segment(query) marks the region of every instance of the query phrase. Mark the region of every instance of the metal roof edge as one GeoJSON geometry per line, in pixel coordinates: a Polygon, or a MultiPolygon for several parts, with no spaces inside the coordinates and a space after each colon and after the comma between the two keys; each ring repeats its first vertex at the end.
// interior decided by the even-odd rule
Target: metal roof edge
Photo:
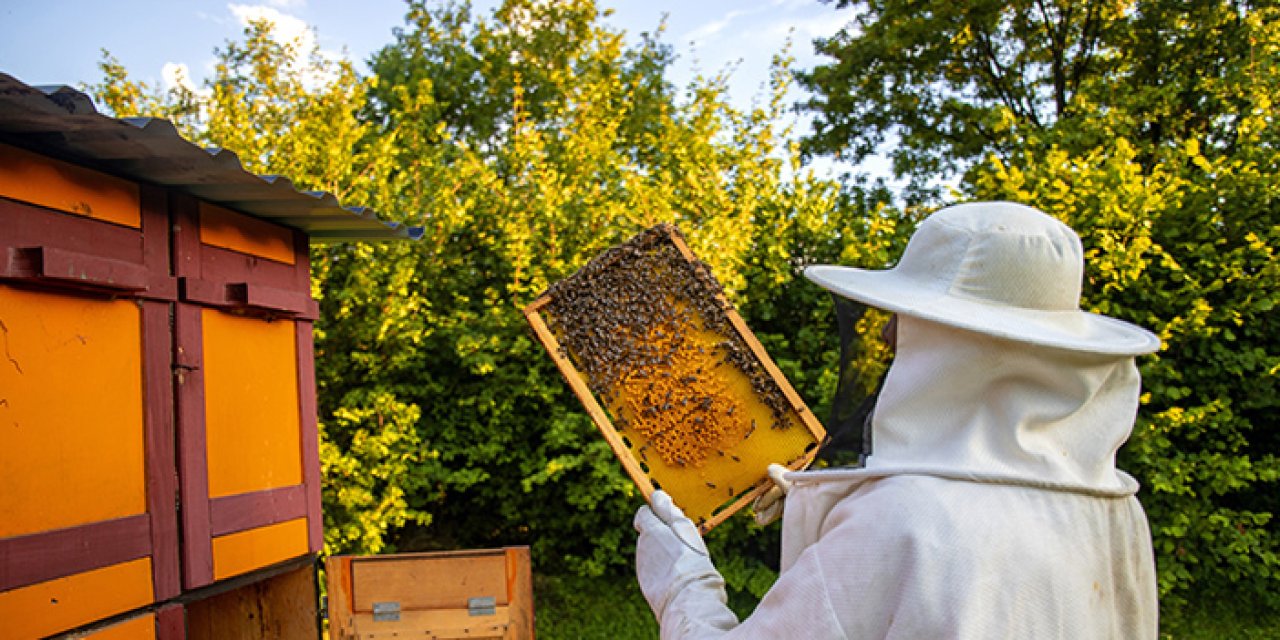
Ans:
{"type": "Polygon", "coordinates": [[[122,177],[159,185],[262,219],[283,224],[310,234],[313,243],[420,239],[424,228],[383,220],[369,208],[343,206],[332,192],[299,190],[288,176],[254,174],[245,168],[238,155],[226,149],[204,149],[181,136],[174,124],[167,119],[150,117],[115,118],[99,112],[89,95],[67,85],[28,85],[0,71],[0,142],[9,142],[32,151],[91,166],[122,177]]]}

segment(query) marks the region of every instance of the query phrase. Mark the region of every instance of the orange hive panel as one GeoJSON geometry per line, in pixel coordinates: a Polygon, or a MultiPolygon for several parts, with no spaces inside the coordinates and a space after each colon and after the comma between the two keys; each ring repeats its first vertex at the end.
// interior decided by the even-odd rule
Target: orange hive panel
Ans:
{"type": "Polygon", "coordinates": [[[645,497],[660,487],[706,532],[768,488],[766,466],[776,462],[798,469],[810,463],[825,432],[725,298],[709,268],[692,255],[676,227],[661,224],[596,257],[575,274],[559,282],[525,310],[527,319],[645,497]]]}

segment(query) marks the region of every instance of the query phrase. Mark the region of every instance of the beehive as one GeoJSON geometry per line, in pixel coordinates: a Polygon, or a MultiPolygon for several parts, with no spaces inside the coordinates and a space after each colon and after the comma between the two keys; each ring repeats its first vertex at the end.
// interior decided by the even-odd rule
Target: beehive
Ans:
{"type": "Polygon", "coordinates": [[[773,462],[800,469],[812,459],[825,432],[727,300],[709,268],[693,255],[676,227],[661,224],[596,257],[576,273],[554,285],[526,309],[526,318],[632,478],[647,498],[657,488],[664,489],[704,532],[723,521],[767,488],[766,466],[773,462]]]}

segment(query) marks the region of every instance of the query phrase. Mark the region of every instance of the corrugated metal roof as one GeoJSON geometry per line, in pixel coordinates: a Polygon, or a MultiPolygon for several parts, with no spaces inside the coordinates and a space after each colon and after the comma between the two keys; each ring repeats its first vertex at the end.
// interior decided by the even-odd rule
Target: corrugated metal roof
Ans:
{"type": "Polygon", "coordinates": [[[172,188],[213,203],[307,232],[315,243],[357,240],[418,239],[423,229],[384,221],[368,208],[344,207],[332,193],[298,190],[287,177],[255,174],[247,171],[233,152],[220,149],[204,149],[183,138],[170,121],[157,118],[115,118],[99,113],[88,95],[68,86],[30,87],[13,77],[0,72],[0,139],[33,151],[92,166],[116,175],[172,188]]]}

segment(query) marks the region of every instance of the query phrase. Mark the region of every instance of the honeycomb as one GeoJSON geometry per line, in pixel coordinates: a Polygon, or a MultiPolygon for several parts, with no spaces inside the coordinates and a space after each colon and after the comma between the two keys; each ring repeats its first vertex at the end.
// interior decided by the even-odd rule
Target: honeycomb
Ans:
{"type": "Polygon", "coordinates": [[[704,531],[723,521],[766,487],[766,466],[775,462],[798,468],[809,462],[824,432],[727,301],[709,268],[693,256],[676,227],[661,224],[594,258],[575,274],[555,284],[525,311],[533,327],[645,496],[662,487],[704,531]]]}

